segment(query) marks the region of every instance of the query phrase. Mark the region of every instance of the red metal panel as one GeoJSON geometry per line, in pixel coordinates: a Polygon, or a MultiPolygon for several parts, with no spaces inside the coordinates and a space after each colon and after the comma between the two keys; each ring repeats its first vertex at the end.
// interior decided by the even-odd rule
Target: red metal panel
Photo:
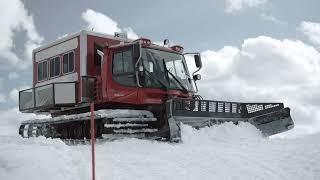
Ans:
{"type": "Polygon", "coordinates": [[[97,44],[101,46],[110,46],[115,45],[120,43],[120,40],[111,39],[104,37],[100,37],[92,35],[87,35],[87,74],[90,76],[94,76],[100,79],[99,76],[101,77],[101,83],[98,90],[103,91],[96,94],[101,94],[100,99],[96,99],[97,103],[115,102],[124,103],[136,103],[137,97],[137,87],[126,87],[119,84],[113,81],[111,71],[110,72],[111,66],[111,55],[106,47],[105,50],[105,57],[103,66],[101,71],[100,65],[95,65],[94,60],[94,44],[97,44]]]}
{"type": "Polygon", "coordinates": [[[137,99],[138,87],[130,87],[122,85],[114,81],[112,77],[112,53],[111,51],[106,53],[108,53],[108,58],[106,62],[105,63],[103,71],[104,71],[108,72],[106,73],[107,75],[104,81],[107,85],[106,84],[107,94],[109,101],[121,103],[130,104],[138,104],[137,99]]]}
{"type": "Polygon", "coordinates": [[[183,93],[179,90],[169,90],[167,91],[155,88],[139,88],[138,95],[138,100],[139,104],[162,104],[166,98],[167,95],[169,95],[173,98],[190,98],[192,97],[192,93],[186,93],[188,94],[183,93]]]}
{"type": "Polygon", "coordinates": [[[99,66],[95,66],[94,61],[94,45],[95,43],[101,46],[103,46],[107,44],[110,46],[112,45],[119,44],[120,41],[113,39],[106,38],[104,37],[100,37],[92,35],[87,35],[87,74],[90,76],[96,76],[101,74],[99,66]]]}

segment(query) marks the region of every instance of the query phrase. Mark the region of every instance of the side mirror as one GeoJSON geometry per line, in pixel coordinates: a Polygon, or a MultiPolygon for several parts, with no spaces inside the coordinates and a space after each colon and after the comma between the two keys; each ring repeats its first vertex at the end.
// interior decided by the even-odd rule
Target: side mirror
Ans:
{"type": "Polygon", "coordinates": [[[202,63],[200,54],[196,54],[194,55],[195,63],[197,68],[201,68],[202,67],[202,63]]]}
{"type": "Polygon", "coordinates": [[[133,58],[136,60],[140,58],[140,55],[141,47],[140,43],[136,42],[138,43],[133,44],[133,58]]]}
{"type": "Polygon", "coordinates": [[[197,75],[193,75],[194,82],[195,81],[201,80],[201,75],[199,74],[195,74],[197,75]]]}

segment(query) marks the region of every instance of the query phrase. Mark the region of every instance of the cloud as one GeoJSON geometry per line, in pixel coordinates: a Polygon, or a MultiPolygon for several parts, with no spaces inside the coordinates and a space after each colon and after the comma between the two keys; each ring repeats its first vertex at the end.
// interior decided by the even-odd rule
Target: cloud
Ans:
{"type": "Polygon", "coordinates": [[[19,74],[16,72],[10,72],[8,75],[8,79],[11,80],[18,79],[19,78],[19,74]]]}
{"type": "Polygon", "coordinates": [[[137,39],[140,37],[131,29],[133,28],[128,27],[126,28],[124,28],[123,31],[127,33],[128,37],[128,38],[133,39],[137,39]]]}
{"type": "MultiPolygon", "coordinates": [[[[5,103],[7,102],[6,97],[1,91],[0,93],[0,104],[5,103]]],[[[3,78],[0,77],[0,91],[2,89],[3,85],[3,78]]]]}
{"type": "Polygon", "coordinates": [[[260,6],[266,3],[269,0],[225,0],[225,12],[228,13],[233,13],[241,11],[246,8],[251,8],[260,6]]]}
{"type": "Polygon", "coordinates": [[[118,23],[103,13],[97,12],[91,9],[87,9],[86,11],[82,13],[82,18],[87,24],[87,29],[99,32],[113,35],[115,31],[116,32],[126,32],[128,36],[128,38],[133,39],[137,39],[138,37],[138,35],[133,31],[131,27],[120,28],[118,25],[118,23]]]}
{"type": "Polygon", "coordinates": [[[4,94],[0,93],[0,105],[2,103],[6,103],[6,96],[4,94]]]}
{"type": "Polygon", "coordinates": [[[15,88],[11,90],[9,94],[9,96],[14,103],[18,103],[19,99],[19,92],[17,88],[15,88]]]}
{"type": "Polygon", "coordinates": [[[1,62],[4,64],[8,63],[12,65],[15,65],[20,68],[24,68],[28,67],[31,63],[31,52],[32,48],[37,47],[43,41],[43,37],[40,36],[35,27],[32,15],[29,15],[27,10],[25,8],[23,3],[19,0],[11,0],[1,4],[0,9],[0,15],[2,20],[0,22],[0,39],[1,37],[0,46],[0,53],[1,61],[5,60],[7,62],[1,62]],[[26,32],[26,36],[27,40],[25,44],[24,54],[22,56],[14,53],[15,44],[14,39],[15,34],[19,32],[26,32]]]}
{"type": "Polygon", "coordinates": [[[302,21],[304,22],[301,22],[299,29],[303,32],[305,36],[307,36],[309,40],[313,43],[317,45],[320,45],[320,23],[306,21],[302,21]]]}
{"type": "Polygon", "coordinates": [[[0,78],[0,90],[3,86],[3,80],[4,80],[1,76],[0,78]]]}
{"type": "MultiPolygon", "coordinates": [[[[292,109],[292,117],[298,126],[310,127],[310,131],[316,129],[320,129],[320,53],[314,47],[297,40],[285,39],[281,40],[265,36],[261,36],[254,38],[245,39],[240,47],[226,46],[219,50],[208,50],[201,53],[203,64],[203,68],[200,72],[203,78],[198,83],[199,93],[207,99],[232,101],[261,102],[283,102],[292,109]]],[[[194,61],[189,61],[190,66],[194,66],[194,61]]]]}
{"type": "Polygon", "coordinates": [[[18,88],[14,88],[9,92],[9,96],[12,101],[16,104],[18,104],[19,100],[19,91],[25,89],[30,88],[27,86],[22,86],[18,88]]]}
{"type": "Polygon", "coordinates": [[[270,14],[269,15],[267,14],[262,13],[261,15],[260,13],[260,17],[262,20],[271,22],[275,24],[282,25],[286,24],[288,23],[277,18],[270,14]]]}

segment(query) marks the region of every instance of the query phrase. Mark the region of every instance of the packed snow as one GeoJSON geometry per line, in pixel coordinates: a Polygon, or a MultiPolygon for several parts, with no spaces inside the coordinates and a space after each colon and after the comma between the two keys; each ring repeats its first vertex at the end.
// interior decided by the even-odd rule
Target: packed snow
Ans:
{"type": "MultiPolygon", "coordinates": [[[[100,142],[96,144],[96,179],[100,180],[109,179],[123,180],[130,179],[148,180],[153,179],[203,179],[268,179],[279,180],[288,179],[292,180],[299,179],[320,179],[320,134],[309,135],[298,138],[265,138],[253,125],[242,123],[236,126],[231,123],[225,123],[219,126],[195,130],[188,126],[182,126],[182,143],[173,143],[134,139],[123,139],[110,142],[100,142]]],[[[91,156],[90,145],[67,145],[59,139],[47,139],[43,137],[25,139],[18,136],[15,122],[2,121],[1,125],[2,129],[8,129],[7,133],[0,134],[0,179],[13,180],[29,179],[38,180],[47,180],[68,179],[87,180],[91,178],[91,156]]]]}

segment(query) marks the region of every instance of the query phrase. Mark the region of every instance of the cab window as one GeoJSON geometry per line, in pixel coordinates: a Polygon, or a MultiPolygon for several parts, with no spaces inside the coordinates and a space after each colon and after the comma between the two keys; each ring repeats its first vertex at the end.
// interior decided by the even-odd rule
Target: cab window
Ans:
{"type": "Polygon", "coordinates": [[[123,85],[131,86],[135,86],[134,66],[134,64],[132,54],[132,50],[130,49],[122,49],[124,50],[117,51],[113,53],[112,68],[113,79],[119,83],[123,85]]]}

